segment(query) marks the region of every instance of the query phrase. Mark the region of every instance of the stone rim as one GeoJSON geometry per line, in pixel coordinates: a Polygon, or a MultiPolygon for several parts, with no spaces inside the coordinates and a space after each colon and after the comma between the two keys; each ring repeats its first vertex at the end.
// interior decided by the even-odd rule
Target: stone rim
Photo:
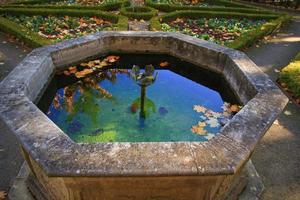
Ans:
{"type": "MultiPolygon", "coordinates": [[[[246,163],[258,142],[288,102],[287,98],[281,91],[244,53],[185,35],[176,33],[154,32],[102,32],[36,49],[32,52],[0,83],[0,119],[7,123],[27,153],[40,165],[47,175],[52,176],[156,176],[223,175],[234,174],[246,163]],[[232,120],[222,128],[221,133],[207,142],[148,142],[132,143],[128,142],[120,143],[75,143],[34,105],[47,82],[57,68],[63,67],[69,62],[87,57],[90,52],[82,52],[82,49],[89,47],[98,54],[106,52],[113,48],[117,48],[118,40],[144,43],[144,48],[139,51],[152,52],[154,47],[161,44],[161,49],[154,53],[165,53],[185,59],[189,59],[196,55],[205,66],[212,70],[223,74],[232,87],[237,93],[244,106],[242,110],[234,116],[232,120]],[[213,54],[212,59],[204,60],[207,54],[213,54]],[[105,40],[114,41],[108,48],[105,40]],[[207,52],[203,54],[198,53],[197,49],[207,52]],[[243,83],[234,79],[239,76],[243,83]],[[179,53],[178,49],[186,49],[179,53]],[[146,38],[151,42],[145,42],[146,38]]],[[[133,48],[125,52],[135,52],[139,49],[133,48]]]]}

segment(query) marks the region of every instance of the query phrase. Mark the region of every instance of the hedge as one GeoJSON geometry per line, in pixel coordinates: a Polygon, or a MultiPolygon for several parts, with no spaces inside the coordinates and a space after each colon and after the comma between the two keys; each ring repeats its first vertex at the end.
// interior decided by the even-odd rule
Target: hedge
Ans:
{"type": "Polygon", "coordinates": [[[128,18],[124,16],[121,16],[120,14],[118,22],[116,25],[116,29],[114,30],[119,31],[127,31],[128,29],[128,18]]]}
{"type": "MultiPolygon", "coordinates": [[[[242,12],[255,13],[258,11],[266,13],[269,13],[272,12],[261,8],[255,7],[239,6],[229,7],[225,7],[221,5],[223,4],[219,4],[207,7],[195,6],[183,5],[179,5],[164,3],[154,3],[153,0],[145,0],[146,5],[154,8],[158,10],[166,12],[170,12],[178,10],[194,10],[213,11],[219,11],[238,12],[242,12]]],[[[216,2],[218,1],[213,1],[216,2]]]]}
{"type": "Polygon", "coordinates": [[[121,8],[124,2],[122,1],[117,1],[115,2],[107,3],[99,5],[92,6],[78,5],[29,5],[31,6],[25,5],[17,5],[13,4],[3,5],[0,7],[7,8],[37,8],[56,9],[67,9],[86,10],[95,10],[110,11],[117,10],[121,8]]]}
{"type": "Polygon", "coordinates": [[[0,30],[2,30],[4,32],[14,35],[14,36],[28,44],[29,46],[34,47],[38,47],[52,43],[52,41],[44,38],[38,35],[37,33],[33,32],[26,28],[22,27],[18,24],[7,19],[3,17],[0,17],[0,30]]]}
{"type": "Polygon", "coordinates": [[[164,22],[174,20],[179,17],[182,18],[186,18],[195,19],[203,17],[208,18],[216,17],[229,18],[241,18],[260,19],[274,19],[279,17],[279,15],[275,14],[260,14],[248,13],[230,12],[226,12],[206,11],[202,11],[188,10],[186,11],[177,11],[165,14],[166,15],[161,16],[161,17],[160,21],[164,22]]]}
{"type": "Polygon", "coordinates": [[[26,5],[30,5],[39,4],[46,3],[57,2],[61,0],[26,0],[28,1],[24,0],[20,0],[22,1],[18,1],[10,3],[10,4],[19,5],[19,4],[22,5],[20,4],[26,5]]]}
{"type": "Polygon", "coordinates": [[[153,16],[157,15],[157,10],[154,9],[150,7],[135,7],[134,9],[137,9],[134,11],[133,8],[134,7],[122,7],[120,11],[121,14],[130,18],[137,19],[143,19],[148,20],[152,18],[153,16]]]}
{"type": "Polygon", "coordinates": [[[156,16],[150,19],[150,30],[153,31],[157,31],[161,30],[161,28],[160,17],[156,16]]]}
{"type": "Polygon", "coordinates": [[[30,16],[37,15],[46,16],[50,15],[59,16],[63,16],[67,15],[70,16],[79,17],[86,16],[91,17],[95,16],[100,17],[111,22],[116,23],[118,22],[119,18],[117,15],[106,12],[93,10],[82,10],[62,9],[53,9],[39,8],[41,9],[33,8],[0,8],[0,13],[5,14],[18,16],[21,15],[26,15],[30,16]]]}
{"type": "Polygon", "coordinates": [[[290,62],[288,66],[284,67],[281,71],[279,77],[279,81],[281,84],[281,85],[285,84],[289,91],[293,93],[293,94],[296,98],[300,98],[300,52],[299,52],[294,59],[290,62]]]}
{"type": "Polygon", "coordinates": [[[283,15],[278,18],[264,24],[256,29],[253,30],[245,33],[240,36],[240,37],[229,44],[227,46],[231,48],[238,49],[242,49],[242,48],[250,46],[259,39],[260,39],[265,36],[270,34],[279,28],[284,24],[288,22],[292,17],[288,15],[283,15]]]}

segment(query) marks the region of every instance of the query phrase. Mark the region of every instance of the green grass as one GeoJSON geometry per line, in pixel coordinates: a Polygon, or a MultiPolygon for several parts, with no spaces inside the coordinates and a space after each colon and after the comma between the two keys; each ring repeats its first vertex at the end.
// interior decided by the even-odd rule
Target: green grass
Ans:
{"type": "Polygon", "coordinates": [[[300,51],[296,56],[289,64],[289,65],[283,68],[280,73],[279,80],[281,84],[285,84],[290,92],[294,93],[293,94],[296,98],[300,98],[300,51]]]}

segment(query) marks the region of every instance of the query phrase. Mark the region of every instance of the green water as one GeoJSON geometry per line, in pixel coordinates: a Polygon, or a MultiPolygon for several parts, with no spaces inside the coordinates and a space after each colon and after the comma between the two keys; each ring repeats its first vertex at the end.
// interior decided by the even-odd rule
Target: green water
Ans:
{"type": "Polygon", "coordinates": [[[58,76],[54,79],[55,86],[48,86],[48,95],[44,96],[41,101],[50,102],[44,109],[48,117],[67,134],[70,138],[76,142],[130,142],[185,141],[205,141],[219,133],[221,127],[221,123],[211,126],[204,127],[208,134],[202,135],[195,134],[191,131],[191,127],[200,121],[205,118],[204,113],[197,112],[193,109],[194,105],[200,105],[214,112],[222,112],[222,107],[225,100],[231,102],[236,101],[227,85],[224,82],[221,76],[209,72],[191,64],[169,57],[146,55],[121,55],[121,60],[108,69],[103,70],[85,79],[79,81],[72,79],[68,82],[66,77],[58,76]],[[150,63],[155,65],[158,76],[154,83],[146,88],[146,97],[145,102],[146,118],[140,117],[140,100],[141,88],[129,75],[131,66],[136,63],[141,67],[150,63]],[[157,67],[160,61],[167,61],[171,64],[166,68],[157,67]],[[51,90],[53,95],[49,95],[51,90]],[[124,68],[119,71],[118,68],[124,68]],[[200,80],[204,80],[202,84],[200,80]]]}

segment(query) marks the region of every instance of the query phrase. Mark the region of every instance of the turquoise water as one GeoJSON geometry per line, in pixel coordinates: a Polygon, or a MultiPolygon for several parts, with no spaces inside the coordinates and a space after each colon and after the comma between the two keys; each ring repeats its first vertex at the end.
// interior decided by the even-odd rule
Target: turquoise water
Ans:
{"type": "MultiPolygon", "coordinates": [[[[203,70],[197,70],[199,67],[169,57],[153,56],[153,61],[158,77],[154,83],[146,88],[146,98],[145,102],[146,118],[140,117],[140,97],[141,89],[129,75],[132,64],[137,64],[141,67],[148,63],[151,63],[151,56],[141,55],[135,55],[136,59],[129,55],[121,55],[120,61],[109,67],[109,69],[102,70],[86,78],[80,80],[68,78],[61,75],[55,79],[55,87],[51,86],[52,96],[44,96],[41,101],[46,99],[52,103],[44,108],[48,117],[56,124],[72,139],[76,142],[129,142],[184,141],[205,141],[219,133],[221,127],[220,123],[213,126],[205,126],[206,134],[202,135],[196,134],[191,131],[191,127],[200,121],[205,118],[205,113],[197,112],[193,109],[195,105],[200,105],[211,111],[222,113],[222,107],[225,100],[234,102],[235,100],[229,89],[222,81],[222,77],[203,70]],[[189,78],[179,73],[186,67],[194,68],[197,72],[189,71],[193,76],[189,78]],[[194,81],[202,78],[203,74],[214,89],[207,87],[207,83],[203,84],[194,81]],[[168,61],[169,65],[168,68],[157,67],[159,61],[168,61]],[[221,92],[214,86],[219,84],[221,92]],[[70,85],[66,79],[72,80],[70,85]],[[215,78],[210,81],[210,76],[215,78]]],[[[48,86],[48,94],[51,93],[48,86]]]]}

